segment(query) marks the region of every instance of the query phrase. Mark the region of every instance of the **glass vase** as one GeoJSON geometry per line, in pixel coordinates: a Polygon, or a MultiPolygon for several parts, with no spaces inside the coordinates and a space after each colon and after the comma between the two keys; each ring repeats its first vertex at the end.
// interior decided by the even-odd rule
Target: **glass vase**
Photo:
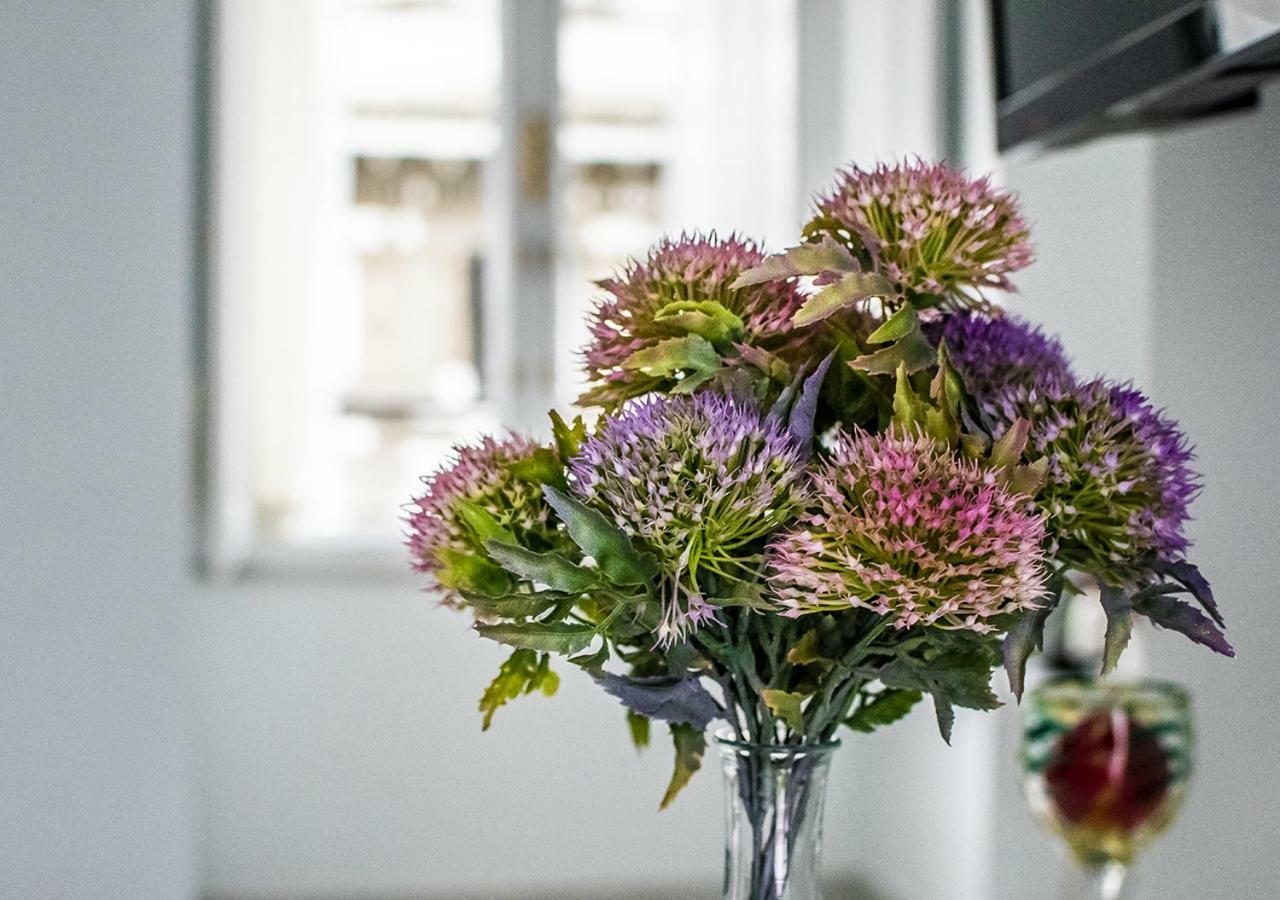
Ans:
{"type": "Polygon", "coordinates": [[[819,864],[826,783],[831,753],[839,746],[839,742],[811,745],[761,745],[739,742],[726,736],[716,737],[724,776],[726,840],[723,897],[727,900],[820,900],[819,864]]]}

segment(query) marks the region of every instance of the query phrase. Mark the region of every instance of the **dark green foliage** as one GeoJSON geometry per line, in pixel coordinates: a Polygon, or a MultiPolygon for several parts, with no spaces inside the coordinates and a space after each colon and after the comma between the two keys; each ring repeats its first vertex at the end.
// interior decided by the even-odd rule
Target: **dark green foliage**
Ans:
{"type": "Polygon", "coordinates": [[[509,572],[527,580],[569,594],[580,594],[597,585],[600,579],[596,571],[576,565],[557,553],[537,553],[512,544],[489,539],[485,545],[489,555],[509,572]]]}
{"type": "Polygon", "coordinates": [[[1100,594],[1101,604],[1106,615],[1106,626],[1102,670],[1102,674],[1106,675],[1113,671],[1131,636],[1133,606],[1127,592],[1122,588],[1102,584],[1100,594]]]}
{"type": "Polygon", "coordinates": [[[595,635],[595,631],[590,626],[558,622],[547,623],[535,622],[500,622],[493,624],[476,623],[475,629],[480,635],[503,644],[519,648],[567,655],[579,652],[587,646],[595,635]]]}
{"type": "Polygon", "coordinates": [[[624,586],[648,584],[658,573],[658,564],[656,558],[635,548],[630,538],[600,513],[548,484],[544,489],[547,500],[565,524],[569,534],[585,555],[592,558],[603,575],[615,584],[624,586]]]}
{"type": "Polygon", "coordinates": [[[995,648],[975,637],[962,637],[958,631],[939,634],[937,644],[927,645],[920,656],[904,654],[880,671],[880,679],[886,687],[928,693],[933,699],[940,732],[944,740],[949,744],[954,722],[954,706],[983,710],[995,709],[1001,705],[990,686],[991,674],[996,661],[995,648]]]}
{"type": "Polygon", "coordinates": [[[880,727],[891,724],[906,716],[910,711],[922,698],[922,693],[918,690],[906,690],[884,689],[878,693],[867,696],[851,716],[844,721],[845,725],[855,731],[870,733],[880,727]]]}

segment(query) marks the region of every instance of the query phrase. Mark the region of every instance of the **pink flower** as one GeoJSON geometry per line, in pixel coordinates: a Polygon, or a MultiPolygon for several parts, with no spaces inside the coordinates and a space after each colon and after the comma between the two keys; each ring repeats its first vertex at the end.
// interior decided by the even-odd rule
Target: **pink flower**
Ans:
{"type": "Polygon", "coordinates": [[[1025,496],[1009,493],[993,474],[923,435],[870,434],[859,431],[841,438],[832,457],[812,477],[816,501],[797,526],[773,543],[768,554],[771,588],[776,601],[788,615],[860,606],[890,618],[897,629],[929,624],[984,633],[994,630],[991,618],[1034,606],[1045,590],[1044,523],[1025,496]]]}
{"type": "MultiPolygon", "coordinates": [[[[449,565],[451,555],[484,558],[484,547],[459,511],[459,501],[468,501],[483,509],[524,544],[532,537],[535,541],[555,531],[549,508],[543,499],[541,485],[536,479],[522,478],[512,467],[528,459],[540,448],[538,444],[525,436],[511,435],[501,440],[486,436],[478,445],[454,447],[456,459],[453,464],[424,479],[425,491],[411,502],[406,520],[406,540],[414,569],[440,577],[449,565]]],[[[445,603],[461,605],[460,596],[451,584],[442,584],[445,603]]]]}
{"type": "Polygon", "coordinates": [[[634,353],[688,332],[658,317],[670,304],[706,301],[718,304],[741,321],[741,333],[725,337],[725,342],[751,344],[786,334],[803,299],[792,284],[780,281],[730,290],[730,286],[741,273],[761,263],[765,254],[755,242],[732,235],[721,240],[714,232],[707,236],[687,235],[657,243],[644,261],[632,261],[619,275],[597,282],[606,293],[589,318],[591,341],[582,353],[587,376],[598,385],[579,402],[589,405],[614,406],[630,398],[674,387],[675,381],[623,367],[634,353]]]}
{"type": "Polygon", "coordinates": [[[939,305],[955,308],[984,306],[983,289],[1013,290],[1008,275],[1029,265],[1032,258],[1028,227],[1010,194],[993,188],[988,178],[970,179],[963,171],[916,159],[866,170],[853,166],[839,174],[833,191],[819,198],[815,215],[804,229],[806,239],[828,234],[847,245],[866,269],[879,272],[895,283],[903,295],[921,307],[939,305]]]}

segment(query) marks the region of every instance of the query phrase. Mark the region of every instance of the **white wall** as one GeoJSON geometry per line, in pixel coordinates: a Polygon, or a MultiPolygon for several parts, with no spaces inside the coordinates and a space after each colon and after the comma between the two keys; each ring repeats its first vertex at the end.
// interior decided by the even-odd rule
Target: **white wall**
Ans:
{"type": "MultiPolygon", "coordinates": [[[[1273,897],[1280,870],[1274,844],[1280,831],[1280,810],[1271,800],[1280,790],[1274,748],[1280,745],[1280,725],[1269,706],[1280,679],[1280,620],[1275,614],[1270,564],[1280,547],[1273,519],[1280,502],[1279,400],[1270,382],[1280,356],[1273,341],[1280,330],[1280,231],[1273,226],[1280,199],[1280,87],[1271,87],[1258,114],[1206,123],[1151,137],[1112,139],[1010,165],[1008,174],[1033,220],[1041,260],[1021,278],[1020,311],[1059,332],[1083,371],[1132,378],[1177,419],[1198,449],[1205,490],[1193,508],[1194,558],[1214,584],[1240,658],[1227,661],[1168,633],[1142,634],[1153,673],[1191,685],[1196,701],[1199,732],[1198,772],[1188,801],[1170,833],[1148,853],[1137,869],[1136,897],[1273,897]]],[[[998,851],[993,864],[1000,897],[1051,896],[1061,868],[1054,840],[1036,833],[1017,789],[1016,768],[1007,755],[999,779],[998,851]]],[[[1015,744],[1016,713],[1004,714],[1007,754],[1015,744]]]]}
{"type": "Polygon", "coordinates": [[[670,749],[655,730],[655,746],[637,759],[630,746],[620,707],[579,673],[566,670],[557,698],[527,697],[500,711],[489,733],[481,733],[476,701],[506,654],[468,631],[468,617],[438,607],[407,576],[383,585],[263,585],[204,590],[200,593],[201,773],[201,827],[205,886],[210,892],[354,896],[375,892],[418,892],[443,897],[533,893],[591,896],[658,879],[670,885],[714,884],[719,846],[718,774],[712,764],[669,812],[655,811],[670,767],[670,749]]]}
{"type": "Polygon", "coordinates": [[[182,582],[188,546],[188,324],[190,293],[193,11],[189,2],[92,3],[15,0],[0,7],[0,484],[0,896],[18,898],[180,898],[192,892],[187,756],[178,676],[185,607],[182,582]]]}
{"type": "Polygon", "coordinates": [[[1060,336],[1082,378],[1104,372],[1108,377],[1147,383],[1151,374],[1152,337],[1149,332],[1152,303],[1151,249],[1153,224],[1150,190],[1152,179],[1152,139],[1147,136],[1127,136],[1103,140],[1066,151],[1051,152],[1033,159],[1010,159],[1005,165],[1005,181],[1018,195],[1032,232],[1037,260],[1015,278],[1020,292],[1009,298],[1009,307],[1060,336]]]}
{"type": "Polygon", "coordinates": [[[1171,640],[1161,644],[1155,669],[1195,686],[1199,727],[1199,774],[1181,821],[1142,878],[1147,897],[1192,896],[1275,897],[1280,879],[1280,805],[1280,771],[1276,764],[1280,722],[1272,707],[1280,685],[1280,616],[1276,615],[1275,565],[1280,549],[1275,511],[1280,510],[1280,397],[1274,386],[1280,354],[1280,227],[1280,85],[1271,86],[1258,115],[1190,129],[1157,141],[1153,157],[1153,393],[1183,424],[1198,447],[1205,488],[1194,509],[1195,554],[1217,590],[1239,658],[1226,662],[1171,640]]]}
{"type": "MultiPolygon", "coordinates": [[[[1152,139],[1144,135],[1105,139],[1068,150],[1005,161],[1005,182],[1016,192],[1031,226],[1037,261],[1016,278],[1020,293],[1010,298],[1008,306],[1061,338],[1081,377],[1101,374],[1151,387],[1152,229],[1151,195],[1152,139]]],[[[1021,793],[1016,755],[1020,732],[1020,710],[1012,703],[994,715],[1000,736],[993,742],[995,839],[990,858],[994,896],[1016,898],[1055,896],[1062,869],[1058,845],[1032,819],[1021,793]]]]}

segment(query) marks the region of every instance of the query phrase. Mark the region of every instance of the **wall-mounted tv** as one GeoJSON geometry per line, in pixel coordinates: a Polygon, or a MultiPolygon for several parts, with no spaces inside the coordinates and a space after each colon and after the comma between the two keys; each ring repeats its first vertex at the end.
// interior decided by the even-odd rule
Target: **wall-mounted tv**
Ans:
{"type": "Polygon", "coordinates": [[[1280,0],[991,0],[997,97],[997,132],[1000,149],[1070,143],[1105,133],[1147,128],[1249,108],[1258,102],[1257,84],[1280,72],[1280,0]]]}

